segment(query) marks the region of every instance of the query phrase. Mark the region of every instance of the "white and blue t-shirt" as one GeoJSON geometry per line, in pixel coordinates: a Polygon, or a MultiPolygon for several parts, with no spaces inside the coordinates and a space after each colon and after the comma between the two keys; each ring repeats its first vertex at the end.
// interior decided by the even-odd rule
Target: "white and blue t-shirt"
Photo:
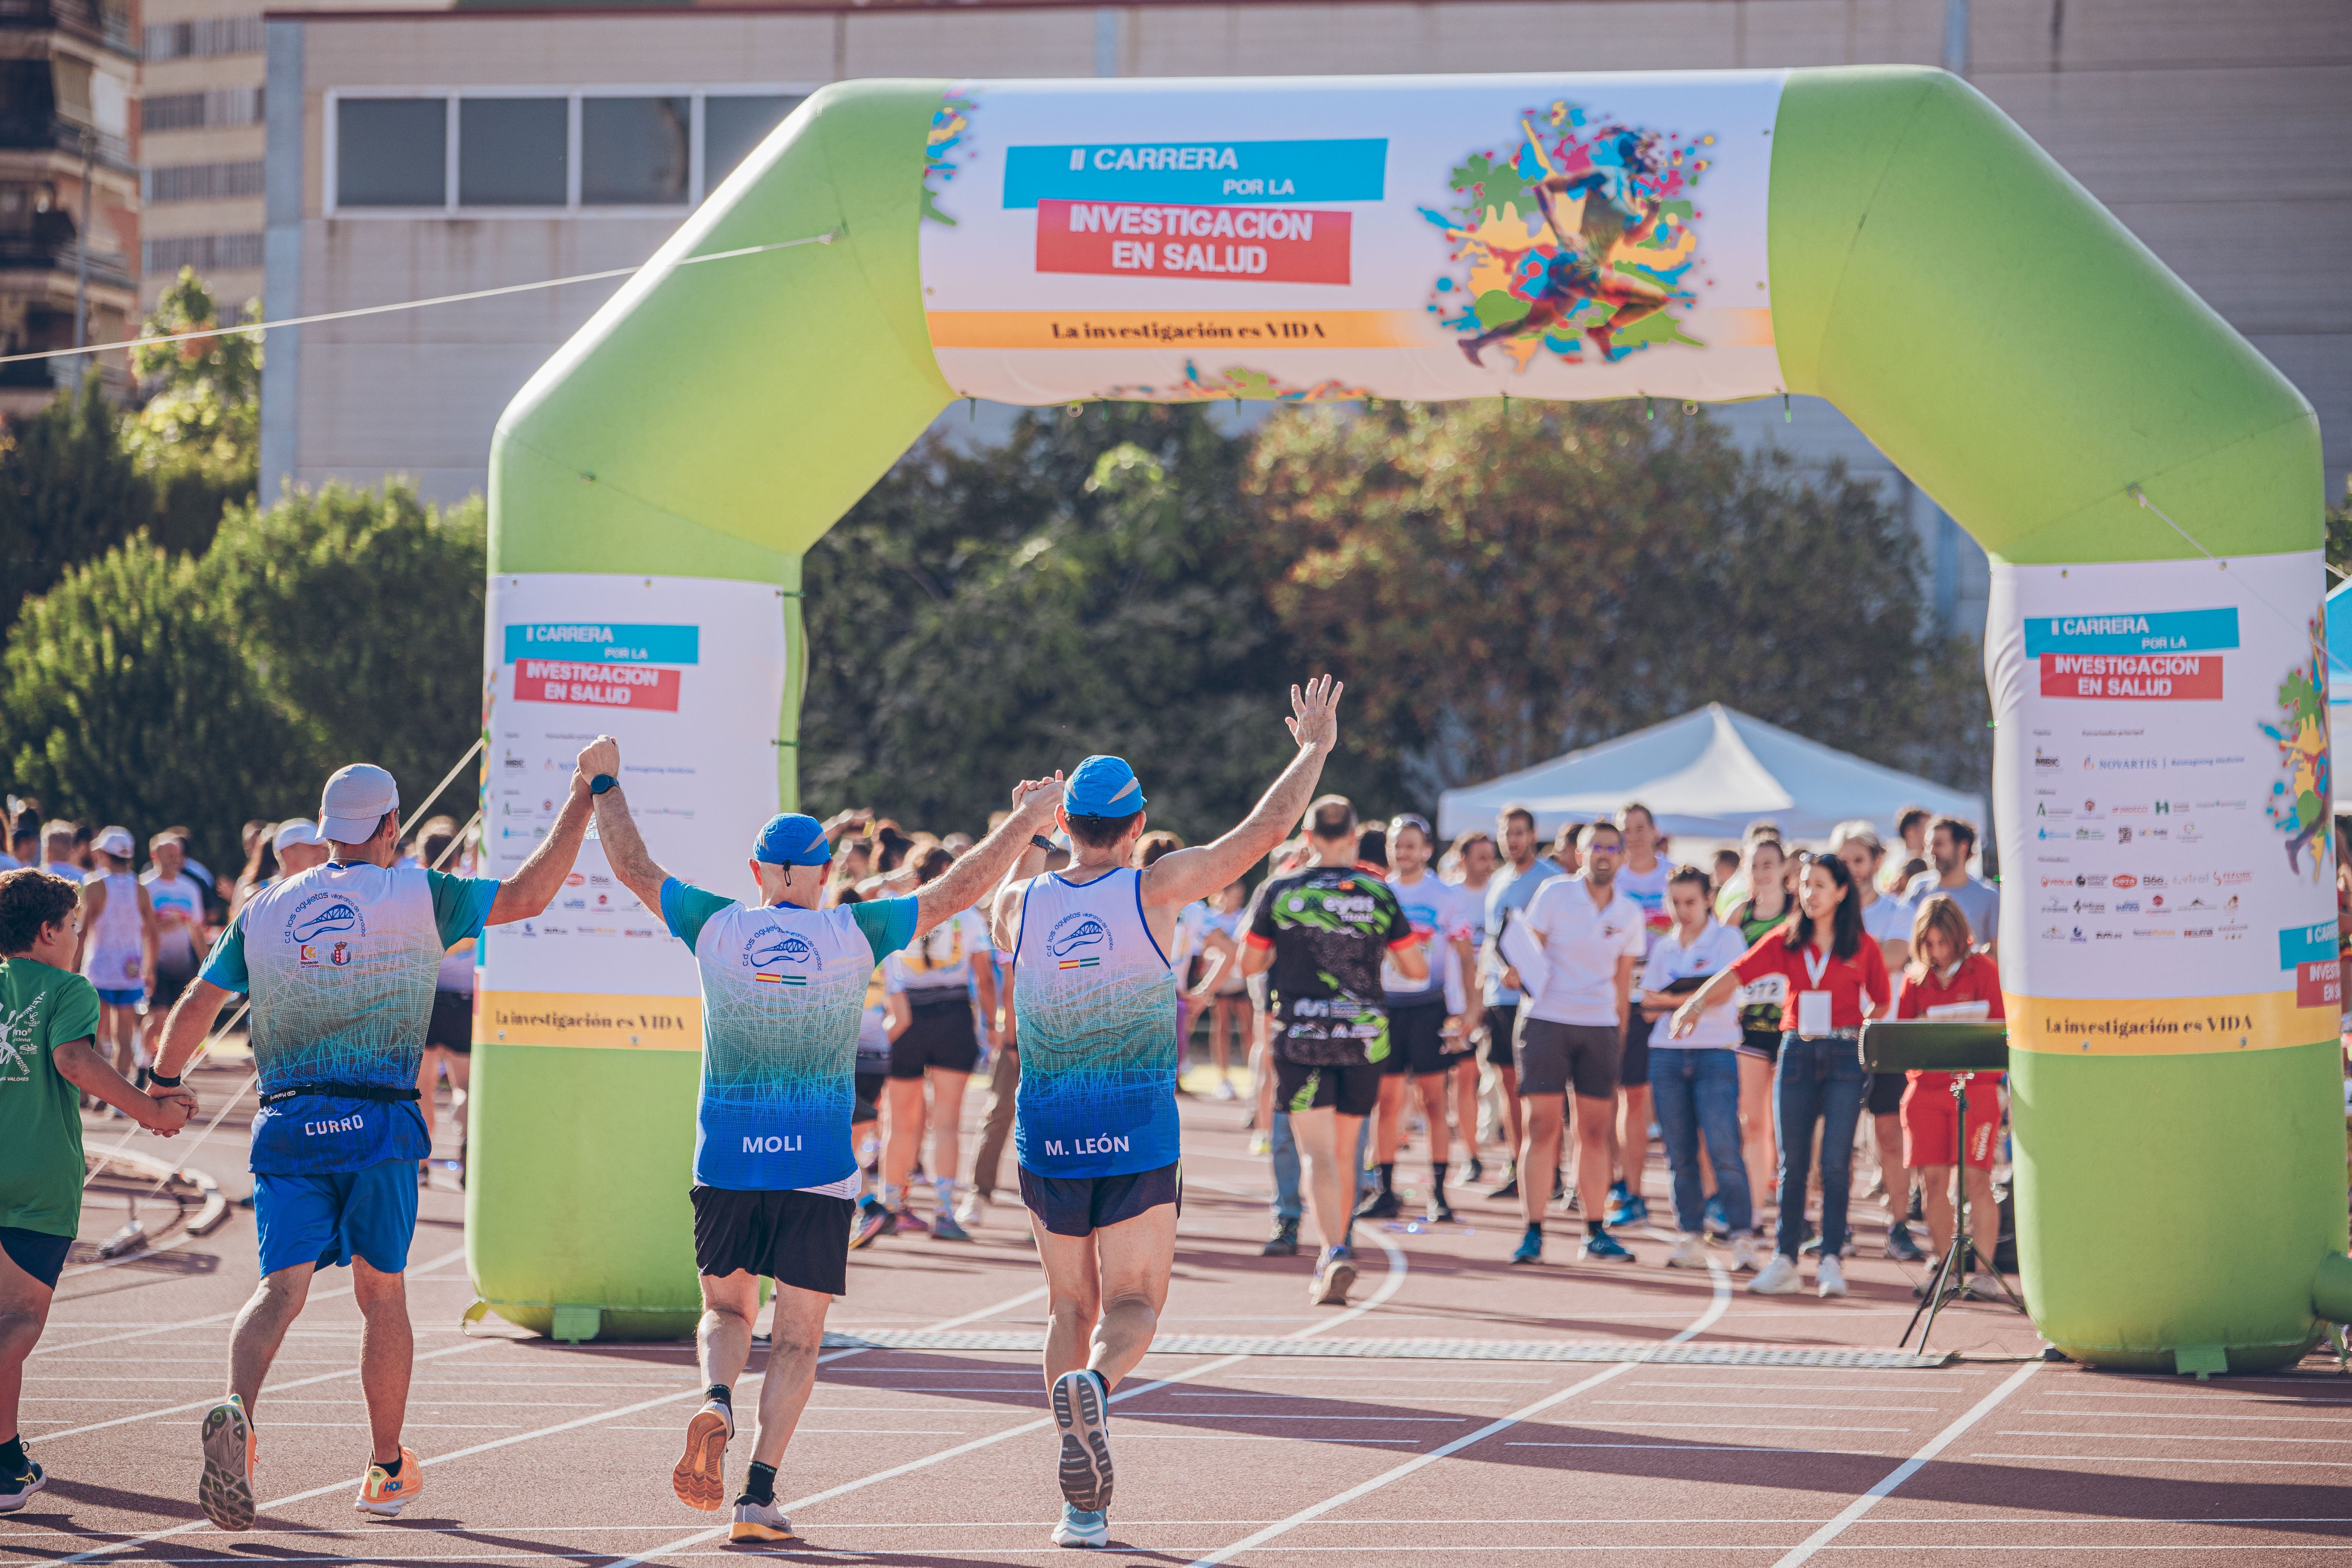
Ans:
{"type": "Polygon", "coordinates": [[[850,1131],[856,1057],[869,981],[881,960],[904,948],[915,934],[917,898],[885,898],[823,910],[791,906],[751,907],[672,878],[661,887],[660,910],[670,932],[693,948],[700,975],[704,1018],[702,1078],[698,1110],[694,1179],[700,1185],[739,1191],[812,1190],[855,1197],[858,1173],[850,1131]]]}
{"type": "Polygon", "coordinates": [[[1142,915],[1139,870],[1121,867],[1083,884],[1047,872],[1024,889],[1014,963],[1014,994],[1021,1065],[1013,1132],[1017,1158],[1023,1169],[1047,1178],[1101,1177],[1142,1173],[1175,1163],[1181,1152],[1176,1098],[1178,1002],[1175,975],[1142,915]]]}
{"type": "MultiPolygon", "coordinates": [[[[1548,856],[1538,858],[1525,872],[1517,872],[1507,862],[1490,879],[1485,892],[1485,931],[1486,941],[1498,941],[1507,921],[1522,913],[1541,884],[1566,874],[1557,862],[1548,856]]],[[[1488,1006],[1517,1006],[1524,1001],[1520,993],[1501,984],[1502,964],[1496,962],[1487,963],[1483,986],[1484,1004],[1488,1006]]]]}
{"type": "MultiPolygon", "coordinates": [[[[202,980],[253,997],[251,1039],[263,1095],[322,1084],[415,1089],[440,960],[449,944],[480,934],[500,883],[415,868],[329,862],[257,889],[202,966],[202,980]]],[[[311,1174],[359,1170],[389,1159],[418,1160],[429,1152],[429,1141],[414,1101],[380,1101],[327,1092],[307,1094],[258,1110],[252,1124],[250,1169],[265,1174],[311,1174]]]]}
{"type": "Polygon", "coordinates": [[[1425,871],[1417,881],[1408,884],[1392,873],[1385,882],[1402,908],[1415,935],[1423,939],[1429,970],[1423,981],[1407,980],[1395,964],[1393,952],[1383,957],[1382,980],[1385,1000],[1392,1006],[1409,1006],[1444,1000],[1451,1012],[1462,1012],[1456,973],[1458,962],[1454,943],[1467,939],[1474,921],[1463,889],[1425,871]]]}

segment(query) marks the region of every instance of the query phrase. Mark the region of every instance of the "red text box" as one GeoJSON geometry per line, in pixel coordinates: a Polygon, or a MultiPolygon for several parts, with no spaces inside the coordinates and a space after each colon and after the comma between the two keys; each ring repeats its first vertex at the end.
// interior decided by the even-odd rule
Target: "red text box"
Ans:
{"type": "Polygon", "coordinates": [[[2044,698],[2173,700],[2219,700],[2223,697],[2221,657],[2215,654],[2155,654],[2126,655],[2044,653],[2040,656],[2041,694],[2044,698]]]}
{"type": "Polygon", "coordinates": [[[681,670],[634,665],[525,658],[517,661],[514,691],[520,700],[627,708],[671,712],[678,709],[681,670]]]}
{"type": "Polygon", "coordinates": [[[2333,1010],[2339,1009],[2342,996],[2341,958],[2300,963],[2296,969],[2296,1006],[2306,1008],[2325,1007],[2333,1010]]]}
{"type": "Polygon", "coordinates": [[[1036,269],[1045,272],[1346,284],[1351,280],[1351,214],[1296,208],[1041,200],[1037,208],[1036,269]]]}

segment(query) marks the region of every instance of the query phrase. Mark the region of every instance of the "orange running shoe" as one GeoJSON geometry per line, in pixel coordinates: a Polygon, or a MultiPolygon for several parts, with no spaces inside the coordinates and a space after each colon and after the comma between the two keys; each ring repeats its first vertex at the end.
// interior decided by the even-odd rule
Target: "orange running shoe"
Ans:
{"type": "Polygon", "coordinates": [[[386,1518],[394,1517],[423,1493],[424,1486],[420,1461],[413,1449],[402,1447],[400,1470],[396,1476],[387,1472],[381,1464],[371,1463],[353,1504],[357,1510],[386,1518]]]}
{"type": "Polygon", "coordinates": [[[684,1453],[673,1472],[673,1489],[679,1501],[699,1511],[717,1511],[727,1502],[723,1479],[724,1450],[736,1427],[730,1405],[713,1398],[706,1403],[689,1421],[684,1453]]]}
{"type": "Polygon", "coordinates": [[[199,1503],[205,1517],[221,1531],[242,1531],[251,1528],[257,1512],[252,1477],[257,1458],[257,1440],[239,1395],[233,1394],[208,1411],[200,1427],[204,1464],[199,1489],[199,1503]]]}

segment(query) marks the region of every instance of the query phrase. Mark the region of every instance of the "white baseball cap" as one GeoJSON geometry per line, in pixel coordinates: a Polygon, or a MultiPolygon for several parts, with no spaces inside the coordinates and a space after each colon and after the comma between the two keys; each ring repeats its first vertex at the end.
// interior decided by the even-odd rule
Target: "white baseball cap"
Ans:
{"type": "Polygon", "coordinates": [[[396,811],[399,802],[396,783],[389,772],[374,764],[353,763],[338,770],[327,782],[322,794],[319,829],[327,840],[349,844],[362,843],[373,837],[385,815],[396,811]]]}
{"type": "Polygon", "coordinates": [[[103,829],[93,842],[92,848],[117,858],[128,858],[137,852],[134,840],[127,828],[120,826],[111,826],[103,829]]]}
{"type": "Polygon", "coordinates": [[[322,844],[325,840],[315,825],[307,819],[291,819],[280,825],[273,840],[273,850],[281,853],[289,847],[322,844]]]}

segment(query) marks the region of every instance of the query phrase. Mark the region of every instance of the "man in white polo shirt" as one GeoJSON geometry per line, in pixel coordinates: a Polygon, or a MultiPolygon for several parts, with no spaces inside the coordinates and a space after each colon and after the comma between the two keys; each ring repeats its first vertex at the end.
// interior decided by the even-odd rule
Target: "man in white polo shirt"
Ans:
{"type": "MultiPolygon", "coordinates": [[[[1582,868],[1575,875],[1553,879],[1539,887],[1518,921],[1540,947],[1544,973],[1520,1009],[1515,1055],[1527,1131],[1519,1166],[1522,1174],[1557,1169],[1568,1094],[1571,1087],[1577,1102],[1578,1185],[1587,1232],[1581,1261],[1632,1262],[1634,1256],[1608,1234],[1603,1208],[1611,1174],[1609,1136],[1635,966],[1646,949],[1643,911],[1613,885],[1622,851],[1620,829],[1604,820],[1585,826],[1579,840],[1582,868]]],[[[1545,1184],[1521,1181],[1527,1227],[1512,1263],[1540,1262],[1545,1184]]],[[[1504,984],[1522,990],[1522,976],[1515,967],[1504,975],[1504,984]]]]}

